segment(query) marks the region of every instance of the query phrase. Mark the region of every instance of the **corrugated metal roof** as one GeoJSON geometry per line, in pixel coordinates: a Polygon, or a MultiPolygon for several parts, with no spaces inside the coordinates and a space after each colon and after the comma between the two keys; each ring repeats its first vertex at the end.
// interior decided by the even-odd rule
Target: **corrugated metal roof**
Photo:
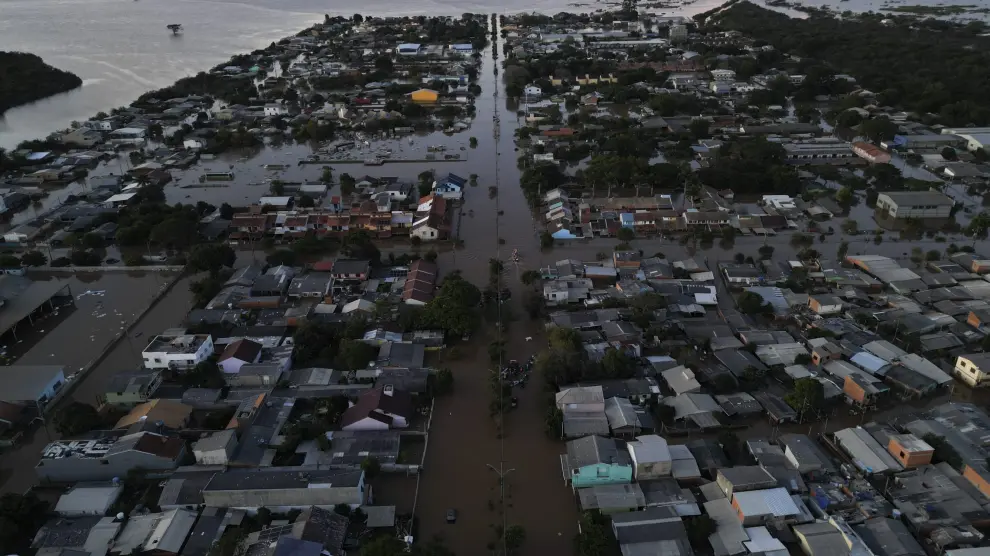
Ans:
{"type": "Polygon", "coordinates": [[[776,517],[782,517],[801,514],[800,510],[796,506],[785,488],[766,489],[734,493],[733,498],[737,506],[744,516],[772,515],[776,517]]]}
{"type": "Polygon", "coordinates": [[[868,473],[882,473],[888,471],[901,471],[902,467],[866,430],[860,427],[844,429],[836,432],[835,437],[838,443],[853,459],[853,463],[861,470],[868,473]]]}

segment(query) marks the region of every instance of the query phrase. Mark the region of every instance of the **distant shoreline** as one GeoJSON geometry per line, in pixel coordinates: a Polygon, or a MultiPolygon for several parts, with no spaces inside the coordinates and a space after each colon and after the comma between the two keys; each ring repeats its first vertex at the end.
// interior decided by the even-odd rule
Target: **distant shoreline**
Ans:
{"type": "Polygon", "coordinates": [[[8,52],[0,51],[0,115],[13,108],[39,101],[52,96],[79,88],[83,83],[80,77],[70,72],[56,68],[47,64],[37,55],[21,52],[8,52]]]}

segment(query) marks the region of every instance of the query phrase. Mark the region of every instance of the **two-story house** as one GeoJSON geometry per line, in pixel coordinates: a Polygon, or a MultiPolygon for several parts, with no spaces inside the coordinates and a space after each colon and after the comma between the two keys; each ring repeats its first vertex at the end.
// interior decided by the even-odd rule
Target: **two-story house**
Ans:
{"type": "Polygon", "coordinates": [[[972,387],[982,387],[990,385],[990,354],[986,353],[973,353],[958,356],[953,371],[956,377],[972,387]]]}

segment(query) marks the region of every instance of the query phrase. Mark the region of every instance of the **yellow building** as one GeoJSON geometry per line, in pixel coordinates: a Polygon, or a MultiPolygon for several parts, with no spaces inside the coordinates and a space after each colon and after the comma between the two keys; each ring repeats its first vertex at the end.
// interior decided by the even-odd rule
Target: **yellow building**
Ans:
{"type": "Polygon", "coordinates": [[[420,89],[410,93],[411,101],[419,103],[438,103],[439,93],[436,91],[428,89],[420,89]]]}

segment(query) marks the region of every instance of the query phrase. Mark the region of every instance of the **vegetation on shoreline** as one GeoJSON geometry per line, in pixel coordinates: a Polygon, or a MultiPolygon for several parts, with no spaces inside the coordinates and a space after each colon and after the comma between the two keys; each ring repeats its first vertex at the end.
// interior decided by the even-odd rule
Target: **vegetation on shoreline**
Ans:
{"type": "Polygon", "coordinates": [[[886,7],[881,9],[883,11],[907,14],[941,17],[964,14],[967,13],[987,13],[987,9],[981,9],[975,5],[928,6],[922,5],[909,5],[905,6],[886,7]]]}
{"type": "Polygon", "coordinates": [[[777,50],[800,56],[804,65],[811,66],[824,64],[855,77],[860,85],[878,94],[878,105],[900,106],[923,115],[934,114],[932,120],[947,125],[987,125],[990,121],[990,98],[986,94],[984,84],[990,82],[990,38],[980,36],[986,26],[979,21],[962,25],[931,19],[900,18],[877,14],[845,15],[841,19],[817,13],[803,21],[742,1],[712,17],[722,29],[738,31],[755,39],[758,44],[770,44],[777,50]]]}
{"type": "Polygon", "coordinates": [[[40,100],[56,94],[66,92],[81,86],[83,81],[74,74],[48,65],[38,56],[29,53],[0,51],[0,115],[12,108],[40,100]]]}

